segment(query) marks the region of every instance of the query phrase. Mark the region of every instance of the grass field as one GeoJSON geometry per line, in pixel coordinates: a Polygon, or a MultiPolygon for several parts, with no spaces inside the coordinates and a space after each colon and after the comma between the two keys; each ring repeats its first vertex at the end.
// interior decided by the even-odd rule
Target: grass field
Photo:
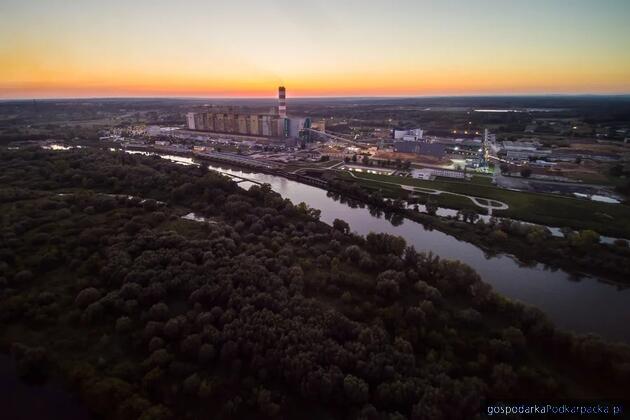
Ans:
{"type": "MultiPolygon", "coordinates": [[[[447,181],[439,180],[429,181],[392,176],[369,174],[360,174],[361,179],[354,179],[356,181],[374,188],[381,181],[436,189],[501,201],[509,204],[509,209],[504,211],[495,211],[495,215],[508,217],[531,222],[560,227],[566,226],[578,229],[592,229],[602,234],[630,238],[630,206],[619,204],[609,204],[574,198],[548,194],[542,194],[505,190],[483,182],[447,181]]],[[[396,188],[392,185],[380,184],[384,189],[396,188]]],[[[340,175],[346,179],[353,179],[350,175],[344,173],[340,175]]]]}
{"type": "MultiPolygon", "coordinates": [[[[471,209],[479,211],[482,210],[469,199],[465,197],[447,194],[437,195],[417,193],[420,196],[424,196],[428,197],[440,207],[455,209],[471,209]]],[[[379,190],[389,197],[398,198],[403,198],[405,192],[400,188],[390,184],[384,184],[377,181],[369,181],[361,180],[362,187],[375,191],[379,190]]]]}

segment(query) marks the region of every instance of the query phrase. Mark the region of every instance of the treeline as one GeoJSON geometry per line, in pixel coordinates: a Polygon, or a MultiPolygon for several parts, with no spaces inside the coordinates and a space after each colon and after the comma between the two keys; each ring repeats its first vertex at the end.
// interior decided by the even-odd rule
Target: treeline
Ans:
{"type": "Polygon", "coordinates": [[[226,178],[196,167],[171,164],[157,158],[83,150],[58,152],[34,150],[0,152],[2,235],[0,243],[0,345],[13,353],[24,378],[62,375],[95,413],[106,418],[133,419],[208,418],[254,418],[458,419],[479,417],[482,402],[489,399],[622,398],[630,378],[630,348],[606,342],[595,336],[578,337],[556,330],[539,311],[501,298],[465,264],[414,251],[403,239],[385,234],[353,235],[342,219],[329,226],[318,221],[318,211],[286,201],[265,186],[244,190],[226,178]],[[179,216],[191,210],[207,217],[206,223],[184,220],[179,216]]]}

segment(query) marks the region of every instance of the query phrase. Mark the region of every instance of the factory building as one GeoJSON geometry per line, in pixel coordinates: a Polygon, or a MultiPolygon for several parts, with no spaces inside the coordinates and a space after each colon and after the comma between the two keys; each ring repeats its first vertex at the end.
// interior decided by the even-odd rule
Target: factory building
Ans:
{"type": "Polygon", "coordinates": [[[436,157],[441,158],[445,153],[446,146],[442,144],[438,143],[429,143],[414,141],[396,141],[393,146],[395,152],[404,153],[413,153],[421,155],[436,157]]]}
{"type": "Polygon", "coordinates": [[[276,115],[254,114],[239,114],[227,112],[189,112],[187,115],[187,126],[190,130],[228,134],[233,134],[257,136],[274,137],[284,137],[284,121],[276,115]]]}
{"type": "Polygon", "coordinates": [[[407,130],[394,130],[394,140],[411,141],[419,141],[423,139],[423,130],[419,128],[415,129],[407,130]]]}
{"type": "Polygon", "coordinates": [[[547,148],[541,148],[542,144],[536,139],[528,140],[530,139],[523,139],[518,141],[503,141],[503,149],[502,154],[504,154],[507,160],[517,162],[528,161],[534,159],[538,159],[547,157],[551,155],[552,150],[547,148]]]}
{"type": "Polygon", "coordinates": [[[309,118],[293,118],[287,117],[286,90],[284,86],[280,86],[278,90],[278,107],[274,109],[272,114],[245,114],[237,113],[231,110],[226,110],[211,112],[189,112],[186,116],[188,129],[197,131],[212,132],[224,134],[244,135],[277,138],[308,139],[311,126],[309,118]]]}

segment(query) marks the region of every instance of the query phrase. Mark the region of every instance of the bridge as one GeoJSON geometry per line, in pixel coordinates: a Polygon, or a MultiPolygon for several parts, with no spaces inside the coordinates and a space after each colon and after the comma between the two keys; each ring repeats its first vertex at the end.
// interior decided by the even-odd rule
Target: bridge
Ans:
{"type": "MultiPolygon", "coordinates": [[[[210,153],[194,152],[195,156],[203,159],[225,163],[240,167],[249,168],[264,173],[272,175],[280,176],[314,186],[327,189],[328,181],[321,179],[304,175],[297,173],[288,172],[281,169],[277,164],[270,162],[263,162],[242,156],[230,155],[218,153],[210,153]]],[[[246,182],[251,182],[258,185],[264,185],[261,182],[237,175],[221,172],[225,175],[236,180],[237,183],[246,182]]]]}
{"type": "Polygon", "coordinates": [[[218,171],[223,175],[229,177],[237,183],[248,182],[259,185],[260,186],[264,184],[261,182],[247,178],[237,175],[231,174],[226,172],[222,172],[218,171]]]}
{"type": "Polygon", "coordinates": [[[272,162],[264,162],[243,156],[232,154],[209,152],[201,152],[193,151],[194,155],[200,158],[215,161],[222,163],[231,164],[237,166],[250,168],[263,171],[275,170],[279,168],[278,165],[272,162]]]}

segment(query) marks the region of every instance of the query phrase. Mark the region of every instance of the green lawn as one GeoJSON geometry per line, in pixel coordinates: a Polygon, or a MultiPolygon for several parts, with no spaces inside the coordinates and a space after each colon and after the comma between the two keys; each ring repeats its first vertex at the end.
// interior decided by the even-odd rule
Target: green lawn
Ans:
{"type": "MultiPolygon", "coordinates": [[[[473,176],[470,182],[475,184],[482,185],[492,186],[492,178],[491,176],[473,175],[473,176]]],[[[463,182],[468,182],[466,181],[460,181],[463,182]]]]}
{"type": "MultiPolygon", "coordinates": [[[[560,227],[567,226],[577,229],[593,229],[602,234],[630,238],[630,205],[600,203],[581,199],[555,195],[510,191],[490,185],[483,185],[478,182],[452,181],[429,181],[385,175],[361,174],[362,177],[373,181],[354,180],[362,183],[369,183],[373,188],[375,180],[435,189],[497,200],[507,203],[510,208],[505,211],[495,211],[494,215],[510,217],[526,221],[560,227]]],[[[345,173],[341,175],[346,179],[354,179],[349,175],[345,173]]],[[[381,184],[390,188],[395,186],[385,184],[381,184]]]]}
{"type": "Polygon", "coordinates": [[[431,200],[435,201],[438,206],[447,208],[456,209],[471,209],[481,213],[482,209],[476,205],[469,199],[465,197],[447,194],[443,194],[439,195],[431,195],[431,200]]]}

